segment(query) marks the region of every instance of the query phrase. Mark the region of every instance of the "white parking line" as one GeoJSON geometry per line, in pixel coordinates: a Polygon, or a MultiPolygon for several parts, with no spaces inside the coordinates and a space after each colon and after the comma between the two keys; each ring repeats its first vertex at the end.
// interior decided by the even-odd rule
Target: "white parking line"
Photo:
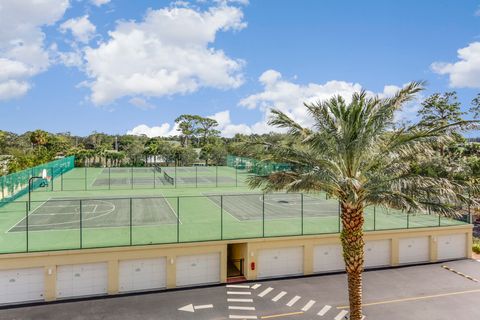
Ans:
{"type": "Polygon", "coordinates": [[[253,301],[253,299],[239,299],[231,298],[226,300],[228,301],[226,302],[239,302],[252,303],[253,301]]]}
{"type": "Polygon", "coordinates": [[[343,310],[333,319],[335,320],[339,320],[343,319],[348,312],[349,311],[343,310]]]}
{"type": "Polygon", "coordinates": [[[256,284],[251,287],[251,288],[255,290],[261,286],[261,284],[256,284]]]}
{"type": "Polygon", "coordinates": [[[270,287],[264,290],[264,291],[257,295],[260,297],[263,297],[273,290],[273,289],[274,288],[270,287]]]}
{"type": "Polygon", "coordinates": [[[229,306],[228,309],[233,310],[255,310],[255,307],[251,307],[239,306],[229,306]]]}
{"type": "Polygon", "coordinates": [[[322,316],[324,316],[331,308],[331,306],[329,305],[325,305],[318,313],[317,315],[322,316]]]}
{"type": "Polygon", "coordinates": [[[229,315],[229,319],[257,319],[257,316],[243,315],[229,315]]]}
{"type": "Polygon", "coordinates": [[[276,302],[280,300],[283,296],[287,294],[287,292],[283,291],[282,291],[273,298],[272,297],[272,301],[276,302]]]}
{"type": "Polygon", "coordinates": [[[316,302],[317,301],[311,300],[301,309],[301,310],[305,312],[309,310],[316,302]]]}
{"type": "Polygon", "coordinates": [[[298,296],[296,296],[292,298],[286,305],[290,307],[291,307],[302,297],[298,296]]]}
{"type": "Polygon", "coordinates": [[[237,288],[248,289],[251,287],[247,285],[226,285],[227,288],[237,288]]]}
{"type": "Polygon", "coordinates": [[[232,295],[251,295],[251,292],[247,292],[235,291],[227,291],[227,294],[232,295]]]}

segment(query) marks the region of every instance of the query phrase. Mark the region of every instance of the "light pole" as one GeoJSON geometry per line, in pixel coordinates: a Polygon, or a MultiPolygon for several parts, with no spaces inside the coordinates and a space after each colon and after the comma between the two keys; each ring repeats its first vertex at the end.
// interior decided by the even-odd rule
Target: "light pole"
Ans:
{"type": "Polygon", "coordinates": [[[31,208],[31,197],[32,185],[32,181],[35,179],[46,179],[47,177],[47,170],[45,169],[42,170],[42,175],[40,176],[34,176],[30,178],[29,177],[28,186],[28,209],[30,212],[31,208]]]}

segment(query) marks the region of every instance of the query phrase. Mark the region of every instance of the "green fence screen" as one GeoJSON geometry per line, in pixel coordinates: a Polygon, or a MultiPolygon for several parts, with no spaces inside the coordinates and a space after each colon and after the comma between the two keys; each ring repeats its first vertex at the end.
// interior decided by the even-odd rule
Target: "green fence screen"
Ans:
{"type": "MultiPolygon", "coordinates": [[[[47,176],[50,181],[49,183],[53,186],[53,179],[74,168],[74,156],[63,158],[14,173],[0,177],[0,186],[1,190],[0,195],[0,207],[28,193],[28,184],[31,177],[41,176],[44,169],[47,170],[47,176]]],[[[40,179],[32,181],[32,188],[35,189],[41,186],[46,186],[45,182],[40,179]]]]}
{"type": "Polygon", "coordinates": [[[266,161],[262,161],[251,158],[237,156],[231,155],[227,155],[227,166],[238,169],[245,170],[253,174],[258,175],[268,175],[274,172],[283,171],[287,171],[291,169],[291,165],[284,163],[278,163],[266,161]]]}

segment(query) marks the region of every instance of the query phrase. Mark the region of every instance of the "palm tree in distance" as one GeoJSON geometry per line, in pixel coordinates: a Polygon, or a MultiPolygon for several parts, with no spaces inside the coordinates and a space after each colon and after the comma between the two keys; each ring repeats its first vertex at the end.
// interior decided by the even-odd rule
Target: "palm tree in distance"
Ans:
{"type": "Polygon", "coordinates": [[[419,163],[426,161],[435,151],[435,145],[450,139],[447,132],[455,127],[464,126],[470,122],[460,121],[453,124],[427,128],[416,125],[395,128],[394,115],[406,102],[411,101],[423,88],[424,82],[411,82],[390,98],[371,97],[364,91],[352,94],[352,102],[348,103],[339,95],[328,100],[304,104],[315,124],[307,129],[280,111],[274,109],[269,124],[288,130],[290,141],[274,145],[265,145],[265,160],[290,163],[293,169],[283,172],[276,172],[263,176],[254,176],[249,179],[249,186],[254,187],[261,187],[266,191],[285,191],[325,192],[339,201],[341,210],[341,222],[342,228],[340,236],[347,276],[350,308],[350,319],[358,320],[362,319],[362,275],[364,264],[364,213],[367,206],[378,205],[402,210],[408,212],[433,212],[445,215],[454,214],[452,203],[468,200],[463,196],[467,193],[460,183],[443,178],[434,178],[412,174],[409,167],[413,160],[419,163]]]}

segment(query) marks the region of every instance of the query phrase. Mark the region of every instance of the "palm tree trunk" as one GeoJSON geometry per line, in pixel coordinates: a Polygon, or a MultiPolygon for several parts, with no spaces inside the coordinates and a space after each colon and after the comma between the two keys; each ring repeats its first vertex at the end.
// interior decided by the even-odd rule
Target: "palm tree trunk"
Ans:
{"type": "Polygon", "coordinates": [[[363,227],[364,222],[363,207],[354,206],[347,203],[342,203],[341,208],[342,212],[341,216],[343,228],[341,234],[341,240],[348,281],[349,300],[350,308],[350,320],[361,320],[362,316],[362,276],[364,260],[364,250],[363,227]]]}

